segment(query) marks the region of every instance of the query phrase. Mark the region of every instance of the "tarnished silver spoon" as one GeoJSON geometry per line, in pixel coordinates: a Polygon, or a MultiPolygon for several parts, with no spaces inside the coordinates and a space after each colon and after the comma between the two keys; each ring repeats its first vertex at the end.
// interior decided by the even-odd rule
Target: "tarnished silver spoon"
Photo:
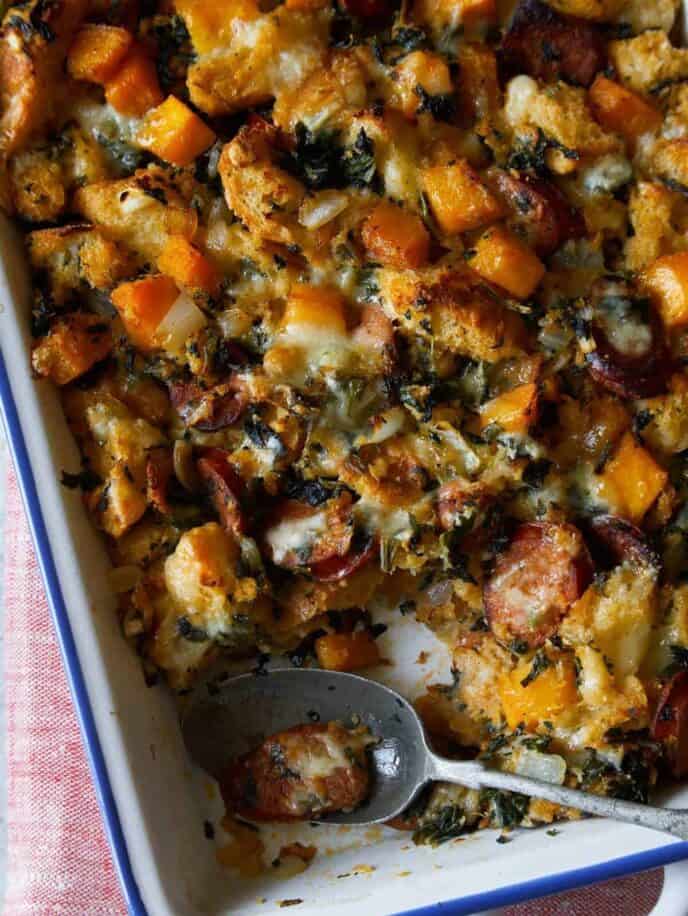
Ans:
{"type": "Polygon", "coordinates": [[[193,759],[210,774],[218,778],[231,760],[255,748],[265,738],[290,727],[315,720],[324,721],[361,722],[380,740],[371,753],[374,771],[373,788],[368,801],[353,811],[327,815],[326,822],[364,826],[384,822],[401,814],[429,781],[445,781],[476,789],[487,788],[512,791],[598,815],[673,834],[681,839],[688,840],[688,810],[656,807],[601,796],[531,778],[491,769],[479,761],[452,761],[431,751],[420,719],[410,703],[394,691],[381,684],[353,674],[314,669],[280,668],[254,674],[215,676],[200,683],[189,698],[182,720],[183,738],[193,759]]]}

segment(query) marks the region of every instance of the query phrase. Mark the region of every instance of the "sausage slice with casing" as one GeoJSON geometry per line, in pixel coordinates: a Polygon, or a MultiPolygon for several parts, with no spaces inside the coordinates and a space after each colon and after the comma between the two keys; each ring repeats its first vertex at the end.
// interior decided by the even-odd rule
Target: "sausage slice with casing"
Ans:
{"type": "Polygon", "coordinates": [[[282,821],[311,819],[333,812],[354,809],[366,799],[370,786],[370,768],[365,749],[375,740],[366,728],[348,729],[336,722],[299,725],[267,738],[260,746],[232,763],[220,781],[221,790],[227,809],[253,819],[282,821]]]}
{"type": "Polygon", "coordinates": [[[517,530],[508,547],[497,559],[493,573],[485,585],[483,597],[487,618],[493,633],[502,641],[507,643],[516,639],[532,648],[539,646],[553,633],[571,605],[580,597],[592,578],[593,565],[582,535],[573,525],[543,522],[523,523],[517,530]]]}
{"type": "Polygon", "coordinates": [[[505,81],[522,72],[546,81],[563,80],[576,85],[589,86],[596,74],[606,66],[606,44],[603,34],[598,26],[585,20],[560,14],[539,0],[520,0],[498,54],[500,73],[505,81]]]}

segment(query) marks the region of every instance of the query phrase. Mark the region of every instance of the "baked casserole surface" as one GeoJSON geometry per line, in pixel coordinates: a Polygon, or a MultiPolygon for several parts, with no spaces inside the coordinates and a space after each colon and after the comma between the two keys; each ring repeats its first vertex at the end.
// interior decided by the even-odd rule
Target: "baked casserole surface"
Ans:
{"type": "MultiPolygon", "coordinates": [[[[82,468],[62,469],[108,542],[124,634],[141,657],[147,684],[160,677],[182,695],[219,655],[287,654],[294,664],[363,671],[383,664],[376,613],[391,606],[434,632],[453,653],[453,683],[431,686],[416,702],[430,733],[445,753],[488,756],[495,766],[641,801],[656,782],[688,773],[688,52],[673,41],[677,4],[671,0],[519,0],[515,7],[497,0],[178,0],[171,2],[32,0],[8,6],[0,34],[0,201],[21,227],[34,277],[32,362],[36,376],[55,384],[82,456],[82,468]]],[[[530,825],[576,814],[519,796],[437,785],[404,820],[419,840],[434,843],[476,827],[530,825]]]]}

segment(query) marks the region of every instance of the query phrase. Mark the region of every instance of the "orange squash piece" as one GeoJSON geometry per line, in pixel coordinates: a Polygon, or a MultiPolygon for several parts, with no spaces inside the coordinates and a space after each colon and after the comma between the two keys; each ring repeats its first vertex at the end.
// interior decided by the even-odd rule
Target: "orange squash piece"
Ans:
{"type": "Polygon", "coordinates": [[[613,512],[624,517],[637,524],[640,523],[665,486],[668,478],[668,472],[658,464],[648,450],[638,443],[630,431],[625,433],[615,453],[607,463],[601,475],[601,494],[608,502],[613,512]]]}
{"type": "Polygon", "coordinates": [[[395,69],[394,80],[397,92],[397,104],[408,118],[415,119],[421,105],[420,88],[430,96],[450,96],[454,90],[450,69],[444,57],[427,51],[415,51],[403,57],[395,69]]]}
{"type": "Polygon", "coordinates": [[[113,77],[132,46],[134,36],[127,30],[120,27],[101,24],[86,24],[79,29],[69,49],[67,59],[67,68],[70,75],[76,79],[100,84],[104,84],[113,77]]]}
{"type": "Polygon", "coordinates": [[[365,221],[362,228],[361,237],[369,258],[385,266],[401,268],[419,268],[427,262],[430,248],[430,236],[420,217],[389,202],[380,202],[365,221]]]}
{"type": "Polygon", "coordinates": [[[496,226],[484,233],[476,244],[476,255],[469,261],[470,267],[488,281],[497,285],[518,299],[526,299],[534,292],[545,272],[545,266],[527,245],[502,226],[496,226]]]}
{"type": "Polygon", "coordinates": [[[579,700],[573,663],[567,658],[557,658],[528,683],[523,684],[531,674],[532,661],[526,659],[519,663],[515,669],[501,678],[499,685],[499,692],[505,717],[509,728],[514,729],[522,722],[527,730],[533,731],[545,721],[554,722],[567,709],[575,705],[579,700]]]}
{"type": "Polygon", "coordinates": [[[537,418],[538,400],[538,391],[536,383],[528,383],[516,387],[492,399],[483,405],[480,411],[480,430],[484,429],[492,423],[498,424],[501,429],[508,433],[525,435],[537,418]]]}
{"type": "Polygon", "coordinates": [[[33,351],[32,356],[33,367],[37,374],[48,377],[59,386],[65,385],[77,378],[90,369],[93,365],[106,357],[113,345],[109,325],[96,315],[80,313],[74,313],[56,322],[46,337],[42,338],[33,351]]]}
{"type": "Polygon", "coordinates": [[[592,113],[600,125],[607,130],[621,134],[627,141],[634,143],[642,134],[659,129],[662,122],[662,114],[638,94],[622,85],[599,74],[589,89],[588,100],[592,113]]]}
{"type": "Polygon", "coordinates": [[[217,293],[221,280],[221,276],[213,263],[183,236],[172,235],[168,239],[158,259],[158,267],[160,271],[173,279],[178,286],[190,289],[199,289],[213,295],[217,293]]]}
{"type": "Polygon", "coordinates": [[[667,329],[688,325],[688,251],[659,257],[647,267],[641,275],[641,282],[650,295],[667,329]]]}
{"type": "Polygon", "coordinates": [[[314,286],[302,284],[295,284],[290,291],[281,325],[286,328],[311,325],[323,328],[340,335],[344,335],[347,331],[344,304],[344,299],[336,289],[326,286],[314,286]]]}
{"type": "Polygon", "coordinates": [[[463,26],[469,28],[480,24],[494,21],[497,16],[497,7],[496,0],[459,0],[460,15],[460,19],[463,26]]]}
{"type": "Polygon", "coordinates": [[[141,117],[150,109],[162,102],[163,96],[159,84],[155,64],[140,46],[135,44],[130,51],[113,77],[105,83],[105,95],[107,102],[121,114],[134,117],[141,117]]]}
{"type": "Polygon", "coordinates": [[[328,0],[285,0],[285,8],[289,10],[305,12],[311,12],[323,9],[329,6],[328,0]]]}
{"type": "Polygon", "coordinates": [[[178,297],[180,292],[173,280],[166,275],[154,275],[138,280],[120,284],[111,294],[111,299],[123,322],[126,330],[133,343],[142,349],[154,349],[158,344],[156,334],[159,325],[178,297]]]}
{"type": "Polygon", "coordinates": [[[148,112],[137,138],[140,145],[164,160],[178,166],[188,166],[201,153],[214,143],[216,135],[203,121],[199,116],[172,94],[164,102],[148,112]]]}
{"type": "Polygon", "coordinates": [[[356,632],[324,635],[315,641],[315,649],[319,664],[325,669],[337,671],[350,671],[375,665],[380,662],[380,655],[378,647],[371,635],[366,630],[356,632]]]}
{"type": "Polygon", "coordinates": [[[502,206],[482,182],[479,176],[464,159],[447,164],[429,167],[421,171],[421,180],[434,217],[442,230],[448,234],[454,234],[482,227],[500,218],[503,213],[502,206]]]}

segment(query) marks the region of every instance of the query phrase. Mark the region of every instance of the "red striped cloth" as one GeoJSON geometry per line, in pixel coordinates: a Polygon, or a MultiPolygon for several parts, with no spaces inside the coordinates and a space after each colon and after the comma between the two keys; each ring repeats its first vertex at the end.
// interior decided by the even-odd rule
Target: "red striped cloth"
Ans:
{"type": "MultiPolygon", "coordinates": [[[[8,865],[5,916],[123,916],[126,912],[101,820],[40,576],[14,474],[9,474],[6,496],[4,596],[5,682],[7,714],[7,789],[8,865]]],[[[508,908],[503,916],[647,916],[661,891],[662,871],[656,871],[569,894],[508,908]]]]}

